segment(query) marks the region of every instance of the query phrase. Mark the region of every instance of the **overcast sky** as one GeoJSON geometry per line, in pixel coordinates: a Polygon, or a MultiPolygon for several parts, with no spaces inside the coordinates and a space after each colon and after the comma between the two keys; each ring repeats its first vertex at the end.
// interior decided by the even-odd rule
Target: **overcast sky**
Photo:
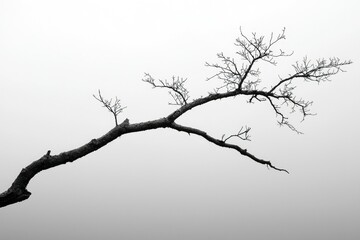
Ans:
{"type": "Polygon", "coordinates": [[[292,119],[296,127],[306,134],[300,135],[276,124],[276,116],[266,103],[247,104],[245,98],[228,99],[209,104],[186,114],[178,122],[203,129],[214,137],[237,132],[243,124],[251,127],[252,142],[236,142],[261,158],[270,160],[277,166],[289,170],[290,174],[270,170],[229,149],[222,149],[198,137],[165,129],[132,134],[121,137],[105,147],[75,162],[41,172],[29,183],[28,190],[33,193],[27,201],[0,209],[0,239],[134,239],[138,240],[225,239],[360,239],[359,139],[359,71],[360,53],[359,2],[354,0],[284,1],[203,0],[199,1],[116,1],[112,0],[94,1],[77,0],[49,1],[0,0],[0,192],[9,187],[21,169],[51,150],[53,155],[70,150],[106,133],[114,124],[111,115],[91,97],[99,88],[106,97],[119,97],[126,108],[119,118],[137,122],[164,117],[176,108],[167,104],[172,99],[166,92],[152,88],[141,81],[145,71],[161,79],[179,76],[186,77],[191,99],[205,96],[217,83],[204,81],[214,72],[204,66],[205,61],[216,62],[216,53],[222,52],[232,57],[236,49],[233,42],[239,35],[239,26],[247,34],[254,32],[261,34],[279,33],[285,26],[287,39],[279,46],[284,50],[295,51],[291,57],[280,60],[277,67],[266,67],[262,76],[264,82],[273,80],[292,72],[291,64],[307,55],[310,59],[337,57],[354,61],[353,65],[345,67],[346,72],[336,75],[331,82],[316,84],[299,82],[299,96],[314,101],[312,109],[317,115],[301,122],[296,114],[292,119]]]}

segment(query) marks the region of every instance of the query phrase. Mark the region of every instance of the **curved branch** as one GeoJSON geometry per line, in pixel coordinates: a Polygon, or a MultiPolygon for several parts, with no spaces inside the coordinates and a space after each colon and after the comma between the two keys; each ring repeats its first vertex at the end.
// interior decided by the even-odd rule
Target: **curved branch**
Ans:
{"type": "Polygon", "coordinates": [[[230,136],[224,140],[217,139],[210,136],[205,132],[201,130],[177,124],[175,120],[192,109],[212,101],[243,95],[250,97],[249,103],[254,99],[261,101],[269,101],[271,106],[277,115],[281,117],[280,123],[288,126],[293,130],[297,131],[288,121],[287,116],[282,113],[279,103],[273,101],[280,101],[291,106],[292,110],[299,109],[304,116],[309,115],[308,107],[311,103],[295,97],[293,93],[294,88],[291,84],[293,79],[302,78],[309,81],[321,82],[341,71],[343,66],[351,64],[351,61],[341,61],[337,58],[330,58],[329,62],[323,59],[312,63],[305,58],[303,62],[294,64],[295,73],[286,78],[281,78],[269,91],[264,88],[259,91],[261,79],[259,79],[260,71],[254,68],[259,61],[264,61],[276,66],[275,58],[289,56],[281,50],[276,54],[271,49],[276,43],[285,38],[284,31],[275,38],[271,35],[270,40],[266,43],[263,36],[257,37],[255,32],[250,39],[241,32],[241,38],[237,39],[236,45],[241,48],[237,53],[245,62],[239,68],[234,60],[219,53],[218,56],[223,64],[205,64],[218,70],[214,76],[223,81],[224,85],[220,87],[213,93],[189,102],[189,92],[184,85],[186,79],[172,77],[172,82],[159,80],[159,84],[147,73],[143,81],[150,83],[154,88],[168,88],[176,104],[181,106],[166,117],[155,120],[140,123],[130,124],[128,118],[118,126],[117,121],[117,116],[123,109],[120,104],[120,100],[116,98],[114,102],[104,99],[99,91],[97,96],[93,96],[114,115],[116,126],[103,136],[92,140],[80,147],[57,155],[51,155],[49,151],[42,157],[21,170],[19,174],[8,190],[0,194],[0,207],[20,202],[29,198],[31,194],[26,188],[32,178],[41,171],[74,161],[95,151],[124,134],[149,130],[159,128],[170,128],[175,130],[197,135],[218,146],[233,149],[256,162],[262,164],[279,171],[289,172],[287,170],[275,167],[271,162],[259,158],[237,145],[227,143],[226,141],[233,137],[238,137],[246,140],[249,129],[230,136]],[[225,92],[217,91],[226,88],[225,92]]]}
{"type": "Polygon", "coordinates": [[[194,108],[212,101],[223,99],[236,96],[240,94],[241,92],[240,90],[236,89],[237,90],[230,91],[223,93],[217,93],[209,94],[208,96],[196,99],[189,103],[185,105],[184,105],[169,115],[168,115],[167,119],[171,122],[175,121],[175,120],[188,111],[194,108]]]}
{"type": "MultiPolygon", "coordinates": [[[[8,190],[0,194],[0,207],[2,207],[28,199],[31,194],[26,188],[31,179],[37,174],[42,171],[63,164],[74,161],[90,153],[95,151],[124,134],[149,130],[159,128],[165,128],[170,126],[175,120],[188,111],[196,107],[209,102],[212,101],[238,95],[240,91],[236,90],[231,92],[215,94],[210,94],[209,96],[195,100],[181,107],[169,115],[165,118],[161,118],[157,120],[149,121],[140,123],[130,124],[128,119],[119,125],[116,126],[102,137],[95,139],[80,147],[57,155],[50,155],[49,152],[23,169],[8,190]]],[[[245,155],[250,157],[252,155],[245,155]]]]}
{"type": "Polygon", "coordinates": [[[289,173],[286,169],[283,169],[275,167],[270,161],[268,161],[258,158],[252,154],[247,151],[248,150],[242,148],[237,145],[226,143],[225,141],[218,139],[212,137],[205,132],[201,130],[194,128],[180,125],[174,122],[172,123],[171,123],[169,127],[176,130],[188,133],[189,134],[194,134],[200,136],[213,143],[221,147],[230,148],[235,150],[240,153],[240,154],[248,157],[258,163],[263,164],[269,167],[279,171],[283,171],[289,173]]]}
{"type": "Polygon", "coordinates": [[[0,207],[2,207],[19,202],[20,202],[29,198],[31,194],[26,188],[32,178],[41,171],[74,161],[86,155],[99,149],[122,135],[127,133],[143,131],[167,126],[168,124],[167,119],[162,118],[157,120],[134,124],[129,124],[129,120],[127,119],[117,126],[101,137],[96,139],[92,139],[91,141],[80,147],[57,155],[50,155],[50,151],[39,159],[33,162],[29,165],[21,170],[19,174],[8,190],[0,194],[0,207]]]}
{"type": "Polygon", "coordinates": [[[184,105],[165,118],[161,118],[156,120],[139,123],[130,124],[128,119],[116,126],[100,138],[94,139],[80,147],[57,155],[50,155],[50,151],[40,158],[21,170],[19,174],[8,190],[0,194],[0,207],[2,207],[19,202],[23,201],[29,198],[31,194],[26,188],[32,178],[41,171],[74,161],[95,151],[106,145],[112,141],[125,134],[144,131],[159,128],[170,128],[199,135],[219,146],[235,149],[243,155],[248,157],[258,163],[267,165],[267,166],[277,170],[288,172],[284,169],[281,169],[274,166],[270,162],[258,158],[236,145],[229,144],[217,139],[211,137],[204,132],[197,129],[182,126],[174,123],[175,120],[191,109],[206,103],[212,101],[238,95],[240,91],[236,90],[234,91],[225,93],[211,94],[209,96],[195,100],[188,104],[184,105]]]}

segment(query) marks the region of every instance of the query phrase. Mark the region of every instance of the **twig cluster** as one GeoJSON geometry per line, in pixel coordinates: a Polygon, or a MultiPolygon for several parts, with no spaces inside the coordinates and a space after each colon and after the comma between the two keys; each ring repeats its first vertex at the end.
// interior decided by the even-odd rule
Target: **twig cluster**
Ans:
{"type": "Polygon", "coordinates": [[[258,62],[262,61],[274,65],[278,64],[275,59],[292,55],[293,53],[288,54],[280,49],[274,52],[273,48],[277,43],[285,38],[285,29],[275,37],[272,33],[268,41],[264,36],[259,36],[255,33],[252,33],[251,37],[247,37],[240,28],[240,36],[234,44],[240,48],[236,53],[240,57],[242,61],[239,65],[233,58],[227,57],[222,53],[217,55],[221,63],[210,64],[206,62],[206,66],[217,69],[217,73],[209,78],[208,80],[215,78],[220,80],[224,83],[214,91],[218,94],[223,88],[227,92],[237,92],[237,95],[250,95],[249,102],[256,100],[260,102],[268,101],[270,105],[278,117],[277,123],[288,127],[295,132],[300,133],[289,120],[289,116],[285,114],[284,107],[288,107],[291,114],[297,110],[302,114],[303,119],[309,115],[313,115],[310,110],[312,102],[296,97],[294,93],[295,86],[293,82],[297,79],[303,79],[307,81],[317,82],[326,81],[332,76],[343,70],[342,67],[352,63],[351,61],[342,61],[338,58],[330,58],[329,60],[321,59],[312,62],[305,57],[302,61],[296,62],[293,66],[295,73],[291,74],[285,78],[279,77],[279,81],[267,91],[265,87],[261,87],[260,71],[256,66],[258,62]]]}
{"type": "Polygon", "coordinates": [[[185,88],[184,84],[188,80],[183,78],[173,76],[171,82],[167,80],[160,80],[156,81],[150,74],[146,73],[144,78],[143,81],[148,83],[152,85],[154,89],[155,88],[165,88],[169,89],[169,93],[173,99],[174,103],[168,103],[171,105],[179,105],[181,106],[187,104],[187,102],[189,98],[189,91],[185,88]]]}
{"type": "Polygon", "coordinates": [[[230,135],[227,138],[225,134],[223,134],[221,139],[224,143],[225,142],[232,138],[238,138],[242,140],[252,141],[250,139],[249,131],[252,129],[250,127],[246,126],[245,127],[241,127],[241,128],[238,132],[238,133],[230,135]]]}
{"type": "Polygon", "coordinates": [[[254,90],[259,83],[261,82],[259,78],[261,73],[259,69],[254,67],[257,62],[262,61],[275,65],[277,65],[276,58],[293,55],[285,53],[281,48],[278,52],[274,52],[271,48],[282,39],[285,39],[285,29],[283,29],[282,33],[275,37],[272,33],[270,39],[267,41],[264,36],[258,36],[253,32],[251,38],[247,37],[240,28],[240,37],[236,39],[235,45],[240,48],[236,53],[243,62],[239,65],[234,58],[227,57],[223,53],[219,53],[217,56],[221,62],[212,64],[206,62],[205,66],[214,68],[218,70],[216,74],[208,78],[208,80],[215,78],[222,79],[223,85],[214,90],[217,92],[222,89],[226,89],[226,91],[231,91],[239,89],[254,90]],[[248,79],[249,76],[253,77],[252,79],[248,79]]]}
{"type": "Polygon", "coordinates": [[[119,99],[116,97],[113,103],[113,99],[108,100],[103,98],[103,97],[101,94],[100,90],[98,90],[98,96],[94,95],[93,96],[95,99],[101,103],[102,103],[103,107],[107,108],[112,114],[114,118],[115,124],[117,127],[118,125],[118,115],[127,107],[122,107],[120,103],[120,99],[119,99]]]}

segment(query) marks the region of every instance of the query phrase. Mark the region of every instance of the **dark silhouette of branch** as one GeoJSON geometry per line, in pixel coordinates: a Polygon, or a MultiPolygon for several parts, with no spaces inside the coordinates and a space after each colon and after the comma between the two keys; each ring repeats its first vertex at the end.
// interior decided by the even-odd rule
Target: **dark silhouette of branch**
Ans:
{"type": "Polygon", "coordinates": [[[205,132],[201,130],[194,128],[184,126],[177,124],[174,121],[170,126],[170,128],[172,128],[176,130],[185,132],[189,134],[193,134],[198,135],[215,144],[222,147],[229,148],[233,149],[237,151],[242,155],[246,156],[258,163],[263,164],[269,167],[279,171],[283,171],[289,173],[287,170],[279,168],[273,166],[271,162],[260,159],[255,156],[247,151],[247,149],[244,149],[238,146],[233,144],[229,144],[222,140],[217,139],[210,136],[205,132]]]}
{"type": "Polygon", "coordinates": [[[318,82],[327,81],[332,76],[342,71],[342,67],[351,63],[351,61],[341,61],[337,58],[323,59],[313,62],[305,58],[300,62],[293,64],[294,72],[286,77],[279,77],[279,81],[268,89],[261,85],[260,70],[256,68],[257,63],[261,61],[276,66],[276,59],[290,55],[281,50],[273,50],[274,46],[285,38],[285,30],[275,37],[272,33],[268,40],[263,36],[258,36],[254,33],[248,38],[240,29],[240,35],[235,44],[240,48],[236,53],[241,59],[240,65],[234,58],[227,57],[222,53],[218,54],[221,63],[205,64],[217,71],[210,79],[218,79],[223,82],[214,92],[202,97],[189,101],[189,92],[185,86],[186,79],[173,76],[172,81],[162,80],[157,81],[149,74],[145,74],[143,81],[149,83],[155,88],[167,88],[174,101],[173,105],[178,105],[180,107],[167,116],[159,119],[137,123],[131,123],[126,119],[118,125],[118,115],[124,108],[120,106],[120,101],[117,97],[114,102],[103,98],[100,91],[93,97],[113,114],[115,121],[115,127],[101,137],[94,139],[80,147],[57,155],[51,155],[50,151],[21,170],[19,174],[8,190],[0,194],[0,207],[20,202],[29,198],[31,194],[26,188],[31,179],[38,173],[44,170],[74,161],[104,146],[122,135],[160,128],[168,128],[187,133],[197,135],[218,146],[232,149],[254,161],[276,170],[289,173],[284,169],[276,167],[269,161],[257,157],[238,145],[228,143],[229,139],[236,138],[244,140],[250,140],[248,135],[250,128],[246,127],[241,128],[236,134],[232,134],[227,137],[223,135],[221,139],[216,139],[200,129],[181,125],[175,122],[181,116],[195,108],[213,101],[242,95],[249,97],[249,102],[267,102],[277,115],[279,124],[287,126],[294,131],[300,133],[289,120],[289,116],[285,113],[284,108],[290,108],[290,114],[298,109],[304,118],[312,114],[309,108],[312,102],[304,100],[294,95],[295,84],[302,78],[306,82],[318,82]]]}

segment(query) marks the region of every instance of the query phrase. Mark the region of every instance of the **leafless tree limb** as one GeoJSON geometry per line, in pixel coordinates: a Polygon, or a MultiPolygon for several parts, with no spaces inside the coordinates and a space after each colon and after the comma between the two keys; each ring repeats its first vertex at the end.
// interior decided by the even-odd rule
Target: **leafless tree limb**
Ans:
{"type": "Polygon", "coordinates": [[[181,125],[175,122],[179,118],[186,113],[195,108],[213,101],[239,96],[249,96],[249,102],[267,102],[277,115],[279,124],[287,126],[292,130],[300,133],[289,120],[289,116],[284,111],[284,107],[290,108],[290,114],[298,109],[304,118],[312,114],[309,108],[312,103],[296,96],[294,92],[295,86],[301,78],[307,82],[318,82],[327,81],[332,76],[343,71],[343,67],[352,63],[351,61],[342,61],[337,58],[321,59],[313,62],[305,58],[293,65],[294,72],[286,77],[279,77],[279,81],[269,88],[261,86],[260,71],[257,64],[263,62],[273,65],[277,64],[276,59],[290,55],[280,49],[272,50],[281,40],[285,39],[285,29],[275,37],[273,33],[268,40],[263,36],[258,36],[254,33],[249,37],[244,34],[240,28],[240,36],[234,44],[240,49],[235,54],[241,58],[240,64],[233,58],[227,57],[222,53],[217,55],[221,63],[205,64],[218,72],[208,79],[217,78],[223,82],[214,92],[202,97],[189,101],[189,92],[185,86],[186,79],[173,76],[172,81],[162,80],[156,80],[149,74],[145,74],[143,81],[148,83],[155,88],[167,88],[174,101],[174,104],[180,107],[167,116],[159,119],[131,124],[127,118],[119,126],[117,119],[119,113],[124,109],[120,104],[120,100],[116,98],[114,102],[103,98],[100,92],[94,98],[110,111],[114,117],[116,126],[104,135],[89,142],[75,149],[52,156],[50,151],[26,167],[22,169],[18,176],[8,190],[0,194],[0,208],[29,198],[31,194],[26,188],[31,179],[39,172],[59,165],[74,161],[104,146],[122,135],[160,128],[169,128],[179,131],[200,136],[217,146],[233,149],[256,162],[262,164],[279,171],[289,172],[284,169],[276,167],[269,161],[264,160],[255,156],[240,146],[228,143],[229,139],[236,138],[249,141],[249,127],[241,128],[239,132],[219,139],[210,136],[204,131],[199,129],[181,125]]]}
{"type": "Polygon", "coordinates": [[[244,149],[238,146],[233,144],[229,144],[222,140],[217,139],[210,136],[205,132],[201,130],[194,128],[189,127],[180,125],[174,122],[170,124],[170,128],[172,128],[176,130],[185,132],[190,134],[194,134],[200,136],[213,143],[217,145],[222,147],[234,149],[242,155],[246,156],[258,163],[263,164],[269,167],[279,171],[283,171],[289,173],[287,170],[275,167],[270,161],[266,161],[258,158],[252,154],[247,151],[247,149],[244,149]]]}
{"type": "Polygon", "coordinates": [[[112,114],[114,117],[116,127],[118,124],[118,115],[127,107],[121,107],[120,101],[121,100],[116,97],[114,102],[113,103],[112,99],[108,100],[103,98],[103,97],[101,94],[100,90],[98,90],[98,96],[94,95],[92,96],[101,103],[102,103],[103,107],[107,108],[112,114]]]}
{"type": "Polygon", "coordinates": [[[242,139],[240,140],[245,140],[250,141],[250,135],[248,134],[251,129],[250,127],[244,126],[246,127],[241,127],[241,129],[239,130],[237,134],[233,134],[225,138],[225,134],[223,135],[221,140],[225,142],[232,138],[236,137],[237,138],[242,139]]]}
{"type": "Polygon", "coordinates": [[[275,39],[272,33],[270,39],[268,42],[263,35],[259,37],[254,32],[250,39],[244,34],[240,27],[240,37],[236,39],[235,45],[239,47],[239,50],[235,53],[245,62],[240,65],[241,67],[235,62],[234,58],[226,57],[222,52],[217,55],[221,63],[222,64],[214,63],[216,64],[205,63],[206,66],[218,69],[217,73],[209,78],[208,80],[215,78],[217,78],[223,81],[223,85],[218,88],[217,90],[224,88],[228,91],[239,89],[250,89],[260,83],[260,79],[248,82],[245,87],[243,85],[246,79],[250,76],[258,78],[261,72],[257,67],[255,70],[254,66],[257,62],[262,61],[275,65],[277,65],[276,58],[293,55],[286,53],[280,49],[277,53],[272,50],[272,47],[285,38],[285,28],[275,39]]]}
{"type": "Polygon", "coordinates": [[[187,104],[187,102],[189,98],[189,92],[185,87],[184,85],[187,80],[182,78],[173,76],[171,83],[166,80],[160,80],[156,81],[150,74],[146,73],[144,78],[143,81],[148,83],[152,85],[154,89],[155,88],[165,88],[170,89],[169,93],[173,99],[175,103],[170,103],[168,104],[175,105],[179,105],[181,106],[187,104]]]}
{"type": "Polygon", "coordinates": [[[261,102],[268,101],[270,105],[278,117],[278,123],[288,127],[295,132],[300,133],[289,120],[289,116],[285,115],[284,107],[288,107],[292,113],[298,110],[302,115],[304,120],[307,115],[315,115],[309,110],[313,102],[296,97],[294,93],[295,86],[294,82],[299,83],[294,80],[301,79],[311,82],[317,82],[328,81],[330,77],[343,70],[342,67],[352,63],[351,61],[342,61],[338,58],[323,59],[319,59],[314,62],[309,60],[305,57],[302,61],[293,63],[294,73],[285,78],[279,77],[279,81],[269,90],[261,86],[262,81],[260,78],[261,71],[255,67],[258,62],[262,61],[274,65],[278,64],[275,59],[292,55],[293,53],[288,54],[284,51],[280,49],[276,50],[273,49],[280,41],[285,39],[285,29],[275,37],[272,33],[268,41],[264,36],[259,36],[255,33],[252,33],[251,37],[247,37],[240,28],[240,36],[234,44],[240,48],[236,53],[244,61],[239,65],[233,58],[227,57],[222,53],[218,54],[220,63],[211,64],[207,63],[204,65],[216,69],[217,73],[207,79],[209,80],[215,78],[221,80],[223,84],[214,91],[218,93],[223,90],[226,92],[238,91],[238,95],[250,95],[249,103],[255,100],[261,102]]]}

